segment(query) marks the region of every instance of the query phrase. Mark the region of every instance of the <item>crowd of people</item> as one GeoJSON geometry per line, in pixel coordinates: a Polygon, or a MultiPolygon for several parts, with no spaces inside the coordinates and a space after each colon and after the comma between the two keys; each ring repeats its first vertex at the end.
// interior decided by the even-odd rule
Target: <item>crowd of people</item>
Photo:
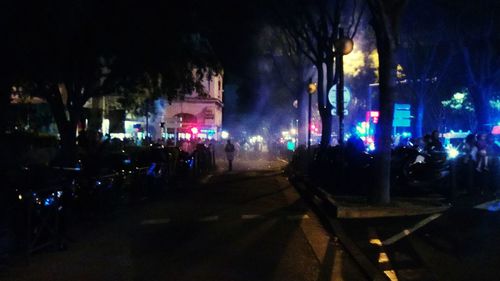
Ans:
{"type": "Polygon", "coordinates": [[[464,154],[464,162],[472,161],[477,172],[489,171],[491,166],[496,165],[497,159],[500,155],[500,148],[496,142],[494,136],[491,134],[482,133],[478,134],[471,134],[466,137],[464,141],[459,147],[460,151],[464,154]]]}

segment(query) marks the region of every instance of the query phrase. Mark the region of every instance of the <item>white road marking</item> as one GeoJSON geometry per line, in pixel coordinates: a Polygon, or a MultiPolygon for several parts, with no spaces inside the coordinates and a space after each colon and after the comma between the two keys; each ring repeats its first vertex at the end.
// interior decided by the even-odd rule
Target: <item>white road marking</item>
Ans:
{"type": "Polygon", "coordinates": [[[246,220],[251,219],[255,219],[260,218],[263,216],[256,214],[245,214],[241,216],[241,219],[246,220]]]}
{"type": "Polygon", "coordinates": [[[306,214],[302,215],[291,215],[287,216],[287,219],[290,220],[296,220],[309,219],[310,217],[306,214]]]}
{"type": "Polygon", "coordinates": [[[405,229],[401,232],[387,239],[382,242],[383,245],[390,245],[405,237],[434,220],[438,218],[443,214],[441,213],[436,213],[415,224],[412,228],[406,229],[405,229]]]}
{"type": "Polygon", "coordinates": [[[145,220],[141,222],[141,225],[148,225],[163,224],[167,224],[171,221],[170,220],[169,218],[162,218],[160,219],[155,219],[145,220]]]}
{"type": "Polygon", "coordinates": [[[482,203],[475,206],[474,208],[478,209],[482,209],[494,212],[499,211],[500,211],[500,199],[495,199],[497,200],[494,200],[482,203]]]}
{"type": "Polygon", "coordinates": [[[212,221],[216,221],[219,220],[219,216],[207,216],[209,217],[204,217],[199,219],[199,221],[206,222],[212,221]]]}

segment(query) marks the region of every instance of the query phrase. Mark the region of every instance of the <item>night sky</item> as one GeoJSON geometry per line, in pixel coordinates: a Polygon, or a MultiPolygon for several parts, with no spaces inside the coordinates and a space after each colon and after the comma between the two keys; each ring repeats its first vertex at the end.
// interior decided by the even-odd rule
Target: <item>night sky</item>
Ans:
{"type": "MultiPolygon", "coordinates": [[[[272,3],[279,1],[233,1],[225,0],[203,1],[190,0],[178,1],[149,1],[129,0],[119,1],[77,0],[73,1],[55,0],[48,2],[29,0],[5,2],[1,15],[4,43],[3,62],[6,70],[4,77],[16,72],[16,79],[23,76],[36,77],[46,73],[71,60],[77,60],[76,64],[87,62],[89,57],[79,57],[74,54],[104,53],[111,56],[116,53],[127,60],[129,69],[136,67],[140,71],[144,65],[159,67],[166,61],[173,61],[174,47],[184,34],[198,33],[209,41],[224,70],[225,85],[236,85],[231,94],[238,96],[237,108],[232,108],[235,112],[248,113],[255,111],[256,106],[269,103],[258,99],[262,93],[267,91],[269,96],[281,95],[285,86],[278,85],[278,79],[273,79],[272,84],[262,80],[262,69],[269,68],[268,60],[259,48],[262,43],[262,32],[274,20],[272,3]]],[[[440,1],[409,1],[402,22],[401,33],[402,47],[407,46],[405,40],[416,33],[423,43],[439,40],[444,44],[458,46],[458,42],[452,41],[457,32],[449,28],[455,26],[465,26],[471,36],[463,38],[474,40],[475,29],[491,15],[499,11],[498,2],[483,0],[467,9],[468,1],[440,1]]],[[[358,34],[364,34],[364,39],[355,38],[355,46],[369,46],[363,41],[374,40],[369,23],[370,13],[365,10],[365,18],[358,34]]],[[[492,20],[493,62],[498,59],[498,21],[492,20]]],[[[456,47],[449,52],[444,48],[443,54],[454,53],[452,71],[460,71],[461,57],[456,47]]],[[[291,104],[293,97],[275,101],[277,107],[291,104]]],[[[451,84],[465,80],[463,72],[445,83],[451,84]]],[[[268,116],[273,114],[273,108],[262,108],[268,116]]],[[[476,44],[476,49],[479,53],[484,44],[476,44]]],[[[276,70],[271,67],[269,73],[276,74],[276,70]]]]}
{"type": "Polygon", "coordinates": [[[149,59],[159,61],[171,59],[165,54],[185,34],[198,33],[209,40],[217,57],[225,70],[226,77],[230,82],[233,77],[244,77],[248,71],[247,66],[255,52],[256,36],[263,22],[264,14],[258,3],[236,2],[227,0],[205,1],[188,0],[184,1],[140,1],[136,0],[114,1],[68,1],[56,0],[48,2],[23,0],[7,2],[4,6],[2,19],[4,31],[4,59],[11,68],[32,68],[34,72],[43,70],[49,63],[50,57],[66,52],[68,58],[79,52],[88,52],[92,49],[108,55],[117,53],[135,63],[149,59]]]}

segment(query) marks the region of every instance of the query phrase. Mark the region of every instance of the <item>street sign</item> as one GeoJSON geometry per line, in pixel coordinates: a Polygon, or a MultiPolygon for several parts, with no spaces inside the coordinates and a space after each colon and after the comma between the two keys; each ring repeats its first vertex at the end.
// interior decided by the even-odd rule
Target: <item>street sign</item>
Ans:
{"type": "MultiPolygon", "coordinates": [[[[328,95],[328,99],[332,107],[331,115],[336,117],[337,113],[337,102],[336,97],[337,99],[336,90],[336,85],[334,85],[329,91],[328,95]]],[[[348,115],[348,112],[347,108],[350,102],[351,98],[351,94],[350,90],[346,87],[344,87],[344,115],[348,115]]]]}
{"type": "Polygon", "coordinates": [[[411,117],[412,119],[410,108],[411,110],[411,105],[409,104],[400,104],[396,103],[394,106],[393,126],[396,127],[410,127],[411,125],[411,117]]]}

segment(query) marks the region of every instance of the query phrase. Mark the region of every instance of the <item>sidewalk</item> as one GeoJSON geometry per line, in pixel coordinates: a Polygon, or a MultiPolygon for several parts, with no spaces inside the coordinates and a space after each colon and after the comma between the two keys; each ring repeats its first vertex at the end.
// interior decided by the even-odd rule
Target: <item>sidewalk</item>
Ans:
{"type": "Polygon", "coordinates": [[[377,205],[369,204],[366,197],[360,196],[338,196],[332,195],[321,188],[313,186],[305,181],[296,180],[292,182],[298,190],[305,192],[310,192],[324,201],[335,213],[337,218],[370,218],[393,217],[412,216],[439,213],[444,212],[452,206],[448,203],[443,198],[434,196],[424,197],[395,197],[391,198],[391,203],[387,205],[377,205]]]}

